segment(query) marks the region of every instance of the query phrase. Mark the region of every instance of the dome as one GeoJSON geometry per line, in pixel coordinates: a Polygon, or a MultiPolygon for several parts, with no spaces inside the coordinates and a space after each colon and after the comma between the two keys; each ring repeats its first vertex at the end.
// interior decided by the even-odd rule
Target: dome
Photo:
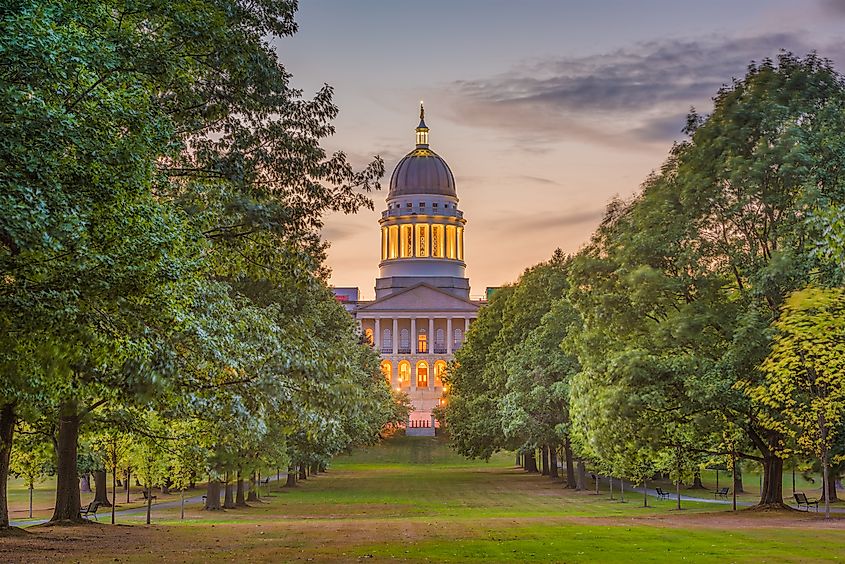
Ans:
{"type": "Polygon", "coordinates": [[[452,197],[457,198],[454,177],[446,161],[427,147],[423,147],[419,146],[405,156],[397,165],[391,177],[388,199],[409,195],[425,194],[452,197]]]}

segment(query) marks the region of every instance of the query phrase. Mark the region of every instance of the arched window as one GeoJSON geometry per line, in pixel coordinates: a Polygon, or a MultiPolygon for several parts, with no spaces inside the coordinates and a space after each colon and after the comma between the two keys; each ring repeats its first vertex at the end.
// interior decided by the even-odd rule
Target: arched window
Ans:
{"type": "Polygon", "coordinates": [[[418,333],[418,337],[417,350],[418,353],[427,353],[427,337],[425,329],[420,329],[418,333]]]}
{"type": "Polygon", "coordinates": [[[410,352],[410,334],[408,329],[402,329],[400,332],[400,352],[405,352],[406,354],[410,352]]]}
{"type": "Polygon", "coordinates": [[[373,331],[371,328],[367,328],[364,333],[365,339],[367,343],[371,346],[375,345],[374,344],[374,336],[373,331]]]}
{"type": "Polygon", "coordinates": [[[442,348],[445,342],[444,336],[445,336],[443,329],[437,329],[435,333],[435,346],[440,347],[442,348]]]}
{"type": "Polygon", "coordinates": [[[428,363],[425,361],[421,361],[417,363],[416,370],[417,373],[416,378],[416,384],[417,388],[428,388],[428,363]]]}
{"type": "Polygon", "coordinates": [[[443,387],[442,376],[446,369],[447,365],[445,361],[439,360],[434,363],[434,385],[439,387],[443,387]]]}
{"type": "Polygon", "coordinates": [[[411,364],[406,360],[402,360],[404,361],[400,361],[398,368],[399,384],[400,387],[406,387],[410,385],[411,364]]]}
{"type": "Polygon", "coordinates": [[[392,350],[392,336],[391,329],[388,328],[383,330],[382,349],[385,350],[392,350]]]}
{"type": "Polygon", "coordinates": [[[386,360],[383,360],[380,365],[382,373],[386,379],[388,385],[391,385],[392,371],[392,366],[390,362],[386,360]]]}
{"type": "Polygon", "coordinates": [[[463,335],[463,333],[461,329],[455,329],[454,332],[454,345],[455,347],[459,347],[462,343],[463,335]]]}

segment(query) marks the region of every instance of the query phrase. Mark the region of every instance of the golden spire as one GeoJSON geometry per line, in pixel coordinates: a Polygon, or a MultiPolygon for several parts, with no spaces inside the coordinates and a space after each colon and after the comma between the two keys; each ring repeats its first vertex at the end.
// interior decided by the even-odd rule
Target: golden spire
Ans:
{"type": "Polygon", "coordinates": [[[423,101],[420,101],[420,120],[419,124],[416,129],[416,142],[417,148],[427,148],[429,144],[428,139],[428,135],[429,129],[424,121],[424,108],[423,101]]]}

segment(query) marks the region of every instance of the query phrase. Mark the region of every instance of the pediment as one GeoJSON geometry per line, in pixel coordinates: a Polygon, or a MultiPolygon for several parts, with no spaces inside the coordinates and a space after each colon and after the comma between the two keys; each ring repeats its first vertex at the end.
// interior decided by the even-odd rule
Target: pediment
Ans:
{"type": "Polygon", "coordinates": [[[374,301],[358,308],[358,312],[392,311],[404,312],[419,311],[441,311],[476,312],[479,306],[472,302],[457,297],[437,288],[424,283],[422,283],[374,301]]]}

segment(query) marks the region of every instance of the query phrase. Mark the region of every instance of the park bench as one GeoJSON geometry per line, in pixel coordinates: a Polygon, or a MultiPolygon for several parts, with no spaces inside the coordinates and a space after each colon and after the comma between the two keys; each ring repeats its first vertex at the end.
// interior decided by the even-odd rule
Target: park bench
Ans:
{"type": "Polygon", "coordinates": [[[146,489],[142,490],[144,500],[153,502],[157,499],[157,495],[152,495],[150,490],[146,489]]]}
{"type": "Polygon", "coordinates": [[[270,478],[269,476],[264,479],[260,481],[260,484],[266,486],[269,484],[270,478]]]}
{"type": "Polygon", "coordinates": [[[796,492],[793,494],[799,510],[803,507],[802,506],[806,508],[806,511],[809,511],[809,506],[814,505],[817,512],[818,510],[819,500],[809,500],[806,495],[802,492],[796,492]]]}
{"type": "Polygon", "coordinates": [[[720,488],[714,492],[714,500],[716,497],[720,497],[723,499],[727,499],[728,494],[729,492],[729,488],[727,487],[722,487],[724,488],[720,488]]]}
{"type": "Polygon", "coordinates": [[[659,499],[669,499],[670,494],[671,493],[658,487],[656,490],[659,499]]]}
{"type": "Polygon", "coordinates": [[[92,515],[97,521],[97,511],[101,504],[100,502],[96,501],[92,501],[85,507],[80,507],[80,515],[84,518],[89,520],[92,515]]]}

